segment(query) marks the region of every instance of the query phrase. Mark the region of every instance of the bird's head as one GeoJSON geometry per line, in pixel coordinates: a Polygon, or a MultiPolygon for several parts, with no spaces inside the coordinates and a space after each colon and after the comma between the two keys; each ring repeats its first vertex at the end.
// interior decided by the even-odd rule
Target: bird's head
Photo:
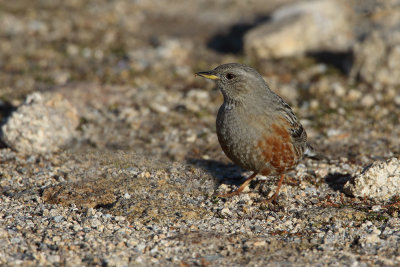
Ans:
{"type": "Polygon", "coordinates": [[[267,90],[269,90],[263,78],[257,71],[250,67],[239,63],[229,63],[221,65],[210,71],[197,72],[196,75],[204,77],[215,81],[217,86],[221,91],[224,97],[224,101],[244,102],[248,99],[257,98],[260,94],[265,95],[267,90]]]}

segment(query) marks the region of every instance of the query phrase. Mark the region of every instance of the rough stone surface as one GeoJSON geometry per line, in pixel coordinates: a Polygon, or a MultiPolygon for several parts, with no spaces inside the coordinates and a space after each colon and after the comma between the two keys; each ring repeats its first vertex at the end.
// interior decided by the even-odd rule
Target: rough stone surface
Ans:
{"type": "Polygon", "coordinates": [[[62,146],[72,139],[79,121],[76,109],[59,93],[34,93],[27,96],[24,103],[14,112],[6,120],[4,124],[1,128],[1,137],[2,141],[12,148],[20,152],[27,154],[39,154],[57,151],[62,146]]]}
{"type": "Polygon", "coordinates": [[[400,195],[400,160],[396,158],[393,158],[385,162],[375,162],[345,184],[344,188],[345,192],[353,196],[364,198],[365,197],[382,201],[388,201],[391,197],[400,195]]]}
{"type": "Polygon", "coordinates": [[[355,40],[352,30],[351,18],[354,13],[345,1],[327,0],[315,0],[313,1],[304,1],[283,7],[275,11],[271,16],[271,20],[247,33],[244,40],[246,54],[257,59],[277,58],[291,56],[301,55],[307,52],[322,52],[320,51],[341,52],[348,51],[355,40]]]}

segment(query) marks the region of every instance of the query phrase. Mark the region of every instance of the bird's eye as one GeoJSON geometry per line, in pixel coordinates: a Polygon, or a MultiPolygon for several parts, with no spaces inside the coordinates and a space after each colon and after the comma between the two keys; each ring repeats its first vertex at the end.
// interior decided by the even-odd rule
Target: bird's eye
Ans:
{"type": "Polygon", "coordinates": [[[236,76],[231,73],[227,73],[229,74],[226,74],[226,78],[229,80],[233,79],[233,78],[236,76]]]}

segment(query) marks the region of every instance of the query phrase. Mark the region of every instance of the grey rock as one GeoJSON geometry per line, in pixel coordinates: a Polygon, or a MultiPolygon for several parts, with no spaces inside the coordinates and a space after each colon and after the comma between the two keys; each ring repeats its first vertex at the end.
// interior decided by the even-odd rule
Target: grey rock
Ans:
{"type": "Polygon", "coordinates": [[[53,218],[56,223],[59,223],[64,220],[64,217],[59,215],[57,216],[56,216],[53,218]]]}
{"type": "Polygon", "coordinates": [[[370,84],[380,84],[384,86],[395,86],[400,84],[400,27],[390,29],[380,29],[372,32],[361,42],[356,44],[354,48],[354,54],[355,62],[351,71],[351,78],[358,78],[370,84]]]}
{"type": "Polygon", "coordinates": [[[351,47],[354,41],[354,37],[352,27],[353,10],[343,1],[325,0],[327,1],[315,0],[313,1],[306,1],[283,7],[273,12],[271,20],[249,32],[245,37],[244,48],[246,54],[257,59],[279,58],[284,57],[300,55],[309,52],[327,51],[338,52],[348,51],[351,47]]]}
{"type": "Polygon", "coordinates": [[[353,49],[354,61],[350,75],[353,80],[358,79],[373,85],[377,89],[385,87],[394,87],[400,84],[399,72],[400,60],[400,0],[389,0],[387,1],[370,1],[370,4],[364,7],[368,16],[361,16],[360,25],[357,25],[356,30],[359,31],[360,41],[356,43],[353,49]]]}
{"type": "Polygon", "coordinates": [[[102,223],[101,221],[95,218],[93,218],[92,220],[91,218],[90,224],[91,222],[91,227],[95,228],[99,227],[102,223]]]}
{"type": "Polygon", "coordinates": [[[9,241],[13,244],[16,244],[21,242],[21,239],[19,238],[13,238],[9,241]]]}
{"type": "Polygon", "coordinates": [[[388,200],[392,197],[400,194],[400,160],[396,158],[393,158],[385,162],[376,162],[374,163],[358,175],[351,180],[346,183],[344,187],[344,190],[347,194],[358,197],[368,197],[372,199],[381,200],[388,200]]]}
{"type": "Polygon", "coordinates": [[[8,118],[1,128],[1,140],[10,147],[25,154],[43,154],[56,151],[74,137],[76,128],[79,124],[79,120],[76,109],[59,93],[33,93],[28,95],[24,103],[8,118]]]}

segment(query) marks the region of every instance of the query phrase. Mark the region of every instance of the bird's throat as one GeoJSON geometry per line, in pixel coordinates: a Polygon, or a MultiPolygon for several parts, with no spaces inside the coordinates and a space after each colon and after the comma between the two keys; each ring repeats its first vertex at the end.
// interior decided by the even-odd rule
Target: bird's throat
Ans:
{"type": "Polygon", "coordinates": [[[224,105],[226,110],[230,110],[235,108],[239,106],[240,106],[241,102],[230,98],[224,98],[224,105]]]}

